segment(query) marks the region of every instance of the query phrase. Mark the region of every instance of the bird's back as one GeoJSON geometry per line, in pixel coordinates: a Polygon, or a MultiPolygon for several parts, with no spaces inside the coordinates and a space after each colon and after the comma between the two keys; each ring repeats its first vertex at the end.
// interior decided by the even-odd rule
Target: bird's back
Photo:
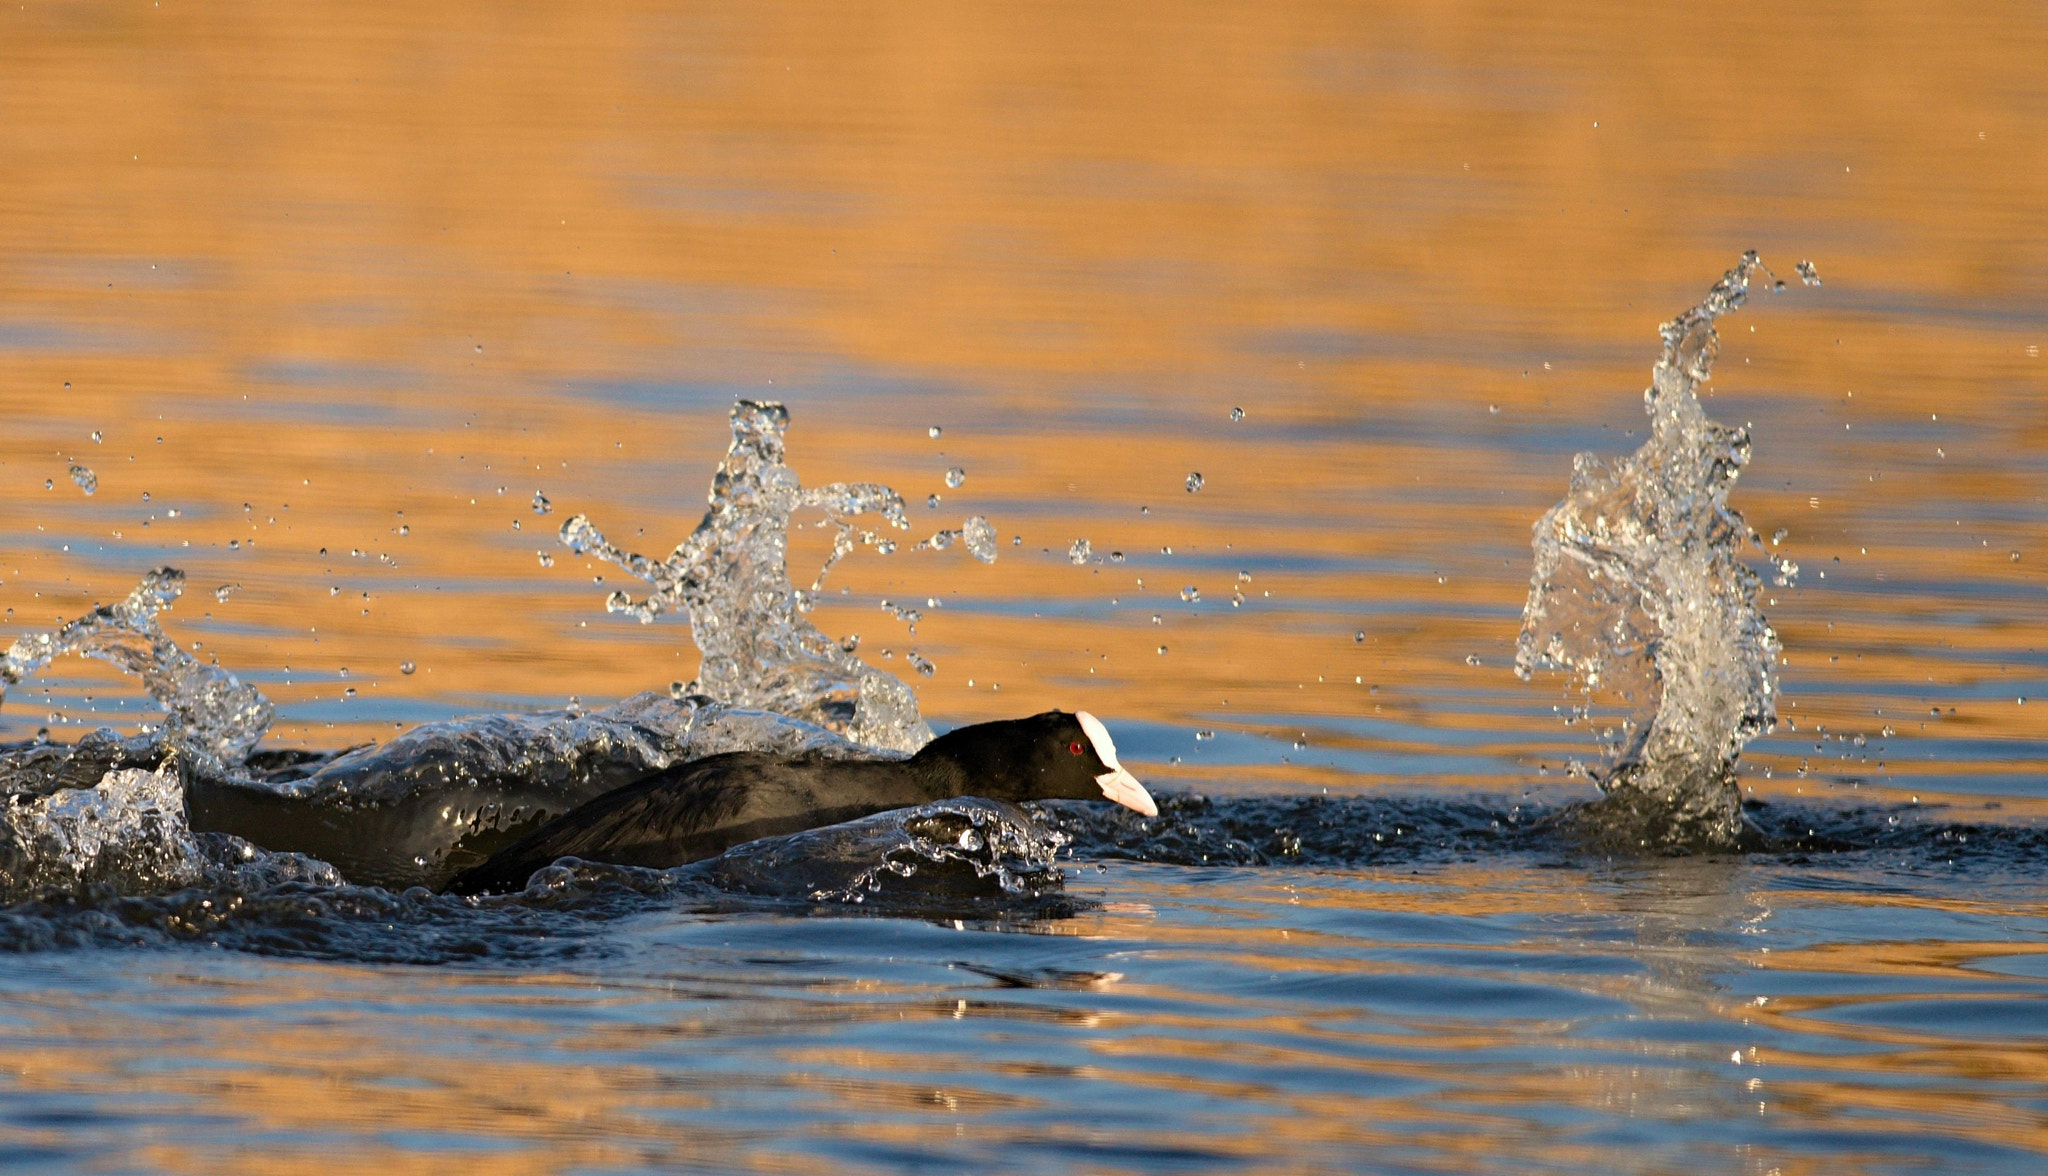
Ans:
{"type": "Polygon", "coordinates": [[[716,855],[746,841],[843,821],[923,800],[903,762],[861,762],[810,757],[788,760],[761,753],[736,751],[674,767],[590,801],[495,854],[483,864],[457,875],[448,888],[464,894],[521,889],[532,872],[564,857],[665,869],[716,855]]]}

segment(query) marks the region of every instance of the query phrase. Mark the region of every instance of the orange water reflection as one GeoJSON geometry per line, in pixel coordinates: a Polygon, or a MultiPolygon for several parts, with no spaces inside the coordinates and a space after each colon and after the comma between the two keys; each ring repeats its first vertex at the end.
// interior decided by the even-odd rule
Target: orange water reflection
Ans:
{"type": "MultiPolygon", "coordinates": [[[[1529,786],[1590,745],[1550,713],[1561,691],[1508,673],[1530,521],[1562,492],[1572,450],[1629,448],[1659,320],[1687,305],[1748,246],[1780,269],[1812,256],[1829,284],[1758,301],[1730,321],[1712,413],[1756,423],[1757,455],[1735,499],[1807,567],[1768,607],[1787,644],[1790,729],[1758,748],[1758,794],[1900,801],[1931,790],[1995,793],[2007,816],[2042,817],[2048,628],[2048,384],[2047,23],[2038,4],[1881,3],[1850,12],[1745,2],[1676,14],[1605,4],[607,5],[190,4],[24,3],[0,13],[0,594],[9,633],[73,615],[171,561],[195,584],[168,626],[232,668],[267,674],[284,741],[331,746],[460,709],[608,699],[691,676],[695,654],[673,620],[646,629],[601,613],[618,575],[567,556],[552,529],[585,509],[616,538],[661,553],[693,525],[732,395],[790,400],[793,462],[808,480],[887,480],[934,526],[985,511],[1006,540],[992,569],[954,553],[850,560],[817,620],[892,670],[914,646],[941,667],[917,685],[929,715],[960,722],[1064,704],[1170,729],[1146,776],[1207,787],[1529,786]],[[1191,739],[1196,727],[1260,734],[1271,754],[1224,761],[1191,739]],[[875,597],[939,597],[914,638],[874,609],[875,597]],[[1074,568],[1062,556],[1078,537],[1128,560],[1074,568]],[[66,480],[73,460],[99,473],[90,499],[66,480]]],[[[312,1026],[288,1019],[221,1048],[221,1071],[144,1079],[124,1070],[147,1024],[0,1056],[24,1087],[128,1083],[231,1104],[255,1129],[452,1124],[549,1150],[457,1158],[400,1144],[146,1154],[153,1168],[260,1168],[288,1160],[396,1171],[682,1163],[695,1153],[660,1116],[717,1094],[614,1056],[600,1070],[396,1052],[386,1020],[312,1026]]],[[[1260,1013],[1299,1037],[1254,1061],[1400,1071],[1461,1085],[1459,1106],[1407,1095],[1276,1094],[1268,1132],[1232,1137],[1244,1166],[1299,1171],[1303,1156],[1429,1141],[1438,1168],[1478,1170],[1503,1147],[1589,1171],[1615,1158],[1568,1136],[1532,1140],[1518,1107],[1672,1105],[1699,1095],[1695,1078],[1609,1059],[1461,1075],[1469,1053],[1521,1048],[1552,1025],[1437,1026],[1435,1054],[1393,1058],[1410,1029],[1327,1029],[1282,1008],[1260,1013]]],[[[1966,1085],[1883,1086],[1869,1074],[2043,1081],[2038,1048],[1843,1027],[1796,1003],[1753,1011],[1697,982],[1715,965],[1674,939],[1652,975],[1588,983],[1606,997],[1707,1018],[1780,1018],[1813,1040],[1790,1104],[1817,1122],[1937,1121],[1958,1135],[2041,1152],[2040,1123],[1966,1085]]],[[[1332,885],[1314,903],[1466,919],[1613,909],[1614,894],[1555,872],[1471,869],[1421,887],[1332,885]]],[[[1252,971],[1353,971],[1247,924],[1158,923],[1111,908],[1051,931],[1129,937],[1252,971]]],[[[1010,1104],[969,1076],[933,1096],[900,1055],[807,1043],[789,1065],[861,1072],[814,1095],[987,1116],[1010,1104]]],[[[1199,1086],[1186,1059],[1239,1055],[1202,1021],[1105,1011],[1129,1085],[1199,1086]]],[[[111,670],[73,665],[7,698],[0,736],[137,714],[111,670]]],[[[1770,963],[1912,983],[1970,958],[1970,944],[1842,942],[1770,963]]],[[[1282,901],[1207,884],[1143,886],[1132,904],[1282,901]]],[[[1881,1168],[1870,1156],[1790,1157],[1783,1173],[1881,1168]]],[[[280,981],[310,1000],[349,979],[309,966],[280,981]]],[[[848,1134],[947,1131],[902,1110],[848,1134]]],[[[48,1014],[78,1032],[96,1023],[84,1005],[48,1014]]]]}

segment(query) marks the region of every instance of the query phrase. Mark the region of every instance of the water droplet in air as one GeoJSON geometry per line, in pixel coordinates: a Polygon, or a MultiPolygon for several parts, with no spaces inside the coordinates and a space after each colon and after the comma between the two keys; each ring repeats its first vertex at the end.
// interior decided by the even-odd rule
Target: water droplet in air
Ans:
{"type": "Polygon", "coordinates": [[[942,427],[935,425],[928,427],[928,436],[933,439],[938,439],[942,433],[942,427]]]}
{"type": "Polygon", "coordinates": [[[955,466],[948,469],[945,474],[944,480],[947,487],[952,488],[957,488],[964,484],[966,473],[962,467],[955,466]]]}
{"type": "Polygon", "coordinates": [[[1788,529],[1781,527],[1774,532],[1771,541],[1772,545],[1776,546],[1781,544],[1789,534],[1788,529]]]}
{"type": "Polygon", "coordinates": [[[240,584],[223,584],[214,589],[214,596],[218,602],[226,602],[234,592],[239,589],[240,584]]]}
{"type": "Polygon", "coordinates": [[[1180,598],[1185,602],[1198,602],[1200,598],[1198,587],[1190,585],[1183,588],[1180,592],[1180,598]]]}
{"type": "Polygon", "coordinates": [[[1185,482],[1186,489],[1190,494],[1197,492],[1203,487],[1204,481],[1203,475],[1199,472],[1189,472],[1185,482]]]}
{"type": "Polygon", "coordinates": [[[96,444],[102,443],[102,431],[95,428],[90,435],[92,441],[96,444]]]}
{"type": "Polygon", "coordinates": [[[1168,651],[1168,647],[1163,644],[1157,647],[1157,653],[1160,655],[1165,655],[1168,651]]]}
{"type": "Polygon", "coordinates": [[[532,508],[535,513],[543,515],[552,512],[552,502],[540,491],[536,491],[533,496],[532,503],[532,508]]]}
{"type": "Polygon", "coordinates": [[[1361,630],[1354,633],[1354,642],[1361,644],[1366,640],[1366,635],[1365,631],[1361,630]]]}
{"type": "Polygon", "coordinates": [[[2020,551],[2015,549],[2009,552],[2009,562],[2017,563],[2021,561],[2022,555],[2020,551]]]}
{"type": "Polygon", "coordinates": [[[978,560],[985,563],[993,563],[997,556],[997,539],[994,529],[985,516],[976,515],[964,520],[961,532],[961,538],[971,554],[978,560]]]}
{"type": "Polygon", "coordinates": [[[1070,563],[1076,565],[1085,565],[1091,556],[1092,549],[1088,539],[1082,538],[1074,541],[1067,553],[1067,557],[1070,563]]]}
{"type": "Polygon", "coordinates": [[[339,676],[344,679],[350,676],[350,672],[347,666],[339,667],[339,676]]]}
{"type": "Polygon", "coordinates": [[[1194,735],[1196,742],[1206,742],[1215,739],[1215,732],[1211,730],[1197,730],[1194,735]]]}
{"type": "Polygon", "coordinates": [[[356,688],[350,687],[345,689],[343,694],[344,698],[352,699],[357,696],[357,692],[356,688]]]}
{"type": "Polygon", "coordinates": [[[1241,407],[1233,407],[1230,411],[1230,419],[1234,422],[1243,420],[1245,417],[1245,410],[1241,407]]]}
{"type": "Polygon", "coordinates": [[[1482,664],[1481,659],[1476,655],[1468,655],[1465,660],[1467,665],[1476,667],[1482,664]]]}
{"type": "Polygon", "coordinates": [[[545,568],[553,566],[554,558],[550,552],[544,550],[536,552],[540,566],[545,568]]]}
{"type": "Polygon", "coordinates": [[[1808,260],[1801,260],[1794,266],[1806,286],[1817,287],[1823,284],[1813,263],[1808,260]]]}
{"type": "Polygon", "coordinates": [[[411,660],[405,660],[400,663],[399,667],[401,674],[409,676],[416,672],[416,664],[411,660]]]}
{"type": "Polygon", "coordinates": [[[54,489],[54,479],[46,479],[45,484],[46,491],[54,489]]]}
{"type": "Polygon", "coordinates": [[[1109,554],[1109,558],[1112,563],[1122,563],[1125,559],[1124,553],[1120,551],[1114,550],[1109,554]]]}
{"type": "Polygon", "coordinates": [[[927,496],[927,504],[928,508],[937,508],[941,501],[940,495],[934,493],[927,496]]]}
{"type": "Polygon", "coordinates": [[[90,495],[95,494],[98,484],[97,477],[93,470],[81,464],[72,464],[69,469],[69,476],[81,489],[85,494],[90,495]]]}

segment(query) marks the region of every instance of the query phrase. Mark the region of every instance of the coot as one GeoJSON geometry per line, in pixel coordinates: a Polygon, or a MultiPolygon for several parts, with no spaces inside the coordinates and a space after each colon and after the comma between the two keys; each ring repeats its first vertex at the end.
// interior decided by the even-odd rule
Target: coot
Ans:
{"type": "Polygon", "coordinates": [[[447,888],[456,893],[506,892],[523,888],[532,873],[562,857],[665,869],[716,855],[739,844],[950,797],[973,795],[1003,800],[1107,798],[1151,817],[1158,812],[1148,792],[1117,760],[1114,744],[1102,723],[1088,712],[1053,711],[1031,717],[965,726],[938,737],[906,761],[871,762],[739,752],[713,756],[671,768],[587,802],[455,876],[447,888]]]}

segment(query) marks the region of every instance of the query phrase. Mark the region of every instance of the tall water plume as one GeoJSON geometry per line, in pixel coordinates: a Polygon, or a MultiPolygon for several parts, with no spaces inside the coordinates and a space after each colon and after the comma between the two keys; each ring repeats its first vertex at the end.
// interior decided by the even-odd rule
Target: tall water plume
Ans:
{"type": "MultiPolygon", "coordinates": [[[[1696,304],[1659,328],[1664,346],[1643,399],[1652,423],[1649,437],[1635,453],[1609,460],[1587,452],[1575,456],[1569,494],[1534,524],[1534,567],[1516,654],[1516,672],[1526,679],[1538,667],[1568,671],[1585,701],[1576,714],[1591,721],[1596,703],[1618,704],[1624,714],[1601,735],[1606,762],[1595,774],[1606,796],[1588,815],[1609,840],[1652,849],[1733,848],[1747,839],[1733,767],[1745,744],[1775,726],[1778,638],[1754,602],[1760,580],[1742,560],[1753,534],[1727,499],[1751,452],[1748,431],[1709,420],[1696,394],[1711,372],[1720,345],[1714,321],[1742,305],[1755,275],[1770,273],[1751,251],[1696,304]]],[[[1807,285],[1820,284],[1810,264],[1798,268],[1807,285]]]]}
{"type": "MultiPolygon", "coordinates": [[[[773,711],[817,724],[870,746],[911,752],[931,738],[910,688],[819,631],[805,616],[831,567],[862,544],[890,554],[897,544],[856,520],[873,515],[892,530],[910,529],[901,495],[877,483],[838,483],[805,489],[785,460],[784,439],[790,413],[779,403],[740,400],[731,411],[731,447],[712,480],[708,508],[697,528],[662,561],[618,549],[581,513],[564,522],[559,538],[574,551],[613,562],[654,587],[642,601],[617,591],[607,600],[607,609],[649,622],[674,607],[686,610],[703,662],[690,690],[731,706],[773,711]],[[797,512],[813,508],[835,532],[832,551],[808,590],[795,588],[787,569],[788,533],[797,512]]],[[[996,559],[995,533],[985,518],[974,515],[957,530],[940,530],[915,546],[943,549],[959,541],[984,563],[996,559]]]]}

